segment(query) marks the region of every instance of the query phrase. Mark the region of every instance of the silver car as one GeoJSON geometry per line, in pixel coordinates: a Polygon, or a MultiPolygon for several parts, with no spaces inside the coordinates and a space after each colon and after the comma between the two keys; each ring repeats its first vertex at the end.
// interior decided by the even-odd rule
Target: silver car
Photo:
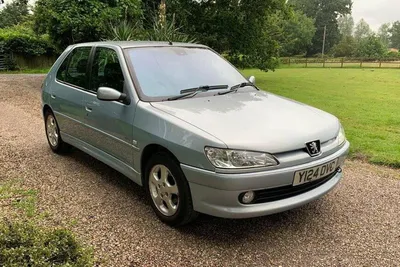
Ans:
{"type": "Polygon", "coordinates": [[[144,187],[156,215],[167,224],[177,226],[191,222],[200,213],[226,218],[246,218],[267,215],[299,207],[324,195],[338,184],[342,176],[342,167],[350,147],[340,122],[336,117],[315,108],[260,90],[256,87],[254,76],[247,79],[227,61],[208,47],[196,44],[149,42],[99,42],[74,45],[67,48],[54,65],[45,79],[42,90],[43,110],[47,138],[51,149],[57,153],[66,152],[70,146],[74,146],[110,166],[144,187]]]}

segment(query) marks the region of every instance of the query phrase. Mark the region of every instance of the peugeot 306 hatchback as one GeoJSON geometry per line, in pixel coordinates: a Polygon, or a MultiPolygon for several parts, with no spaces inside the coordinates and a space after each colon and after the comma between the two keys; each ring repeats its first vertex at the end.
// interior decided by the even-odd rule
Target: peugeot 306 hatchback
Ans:
{"type": "Polygon", "coordinates": [[[342,167],[349,149],[342,126],[337,118],[320,110],[258,89],[253,76],[247,79],[225,59],[206,46],[195,44],[148,42],[99,42],[69,46],[55,63],[44,82],[42,95],[45,126],[48,142],[52,150],[57,153],[65,151],[69,146],[74,146],[117,170],[144,187],[156,215],[165,223],[175,226],[190,222],[200,213],[227,218],[246,218],[266,215],[295,208],[321,197],[337,185],[342,177],[342,167]]]}

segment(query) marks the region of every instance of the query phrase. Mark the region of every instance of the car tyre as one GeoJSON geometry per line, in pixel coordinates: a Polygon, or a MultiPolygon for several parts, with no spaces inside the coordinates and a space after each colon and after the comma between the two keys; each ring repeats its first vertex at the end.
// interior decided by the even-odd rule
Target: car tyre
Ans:
{"type": "Polygon", "coordinates": [[[174,227],[182,226],[191,222],[197,218],[198,214],[193,208],[193,204],[189,185],[177,161],[172,158],[168,153],[163,152],[155,153],[146,164],[144,184],[146,192],[152,207],[158,218],[163,222],[174,227]]]}
{"type": "Polygon", "coordinates": [[[44,117],[45,119],[45,128],[47,140],[49,145],[53,152],[57,153],[58,154],[62,154],[67,152],[70,151],[71,146],[63,141],[61,138],[59,127],[56,119],[53,113],[49,110],[47,110],[44,117]]]}

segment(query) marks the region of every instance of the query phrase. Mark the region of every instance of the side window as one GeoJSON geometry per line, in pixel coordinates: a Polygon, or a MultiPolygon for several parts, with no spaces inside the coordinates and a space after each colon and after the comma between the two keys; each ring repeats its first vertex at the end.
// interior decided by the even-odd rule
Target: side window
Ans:
{"type": "Polygon", "coordinates": [[[94,57],[92,69],[92,83],[91,90],[96,91],[100,87],[109,87],[117,90],[123,93],[124,82],[124,78],[122,70],[119,62],[117,52],[109,48],[105,48],[97,47],[94,57]]]}
{"type": "Polygon", "coordinates": [[[90,54],[91,47],[78,47],[73,50],[64,61],[60,67],[57,73],[57,79],[78,87],[87,88],[87,81],[88,79],[86,71],[90,54]]]}

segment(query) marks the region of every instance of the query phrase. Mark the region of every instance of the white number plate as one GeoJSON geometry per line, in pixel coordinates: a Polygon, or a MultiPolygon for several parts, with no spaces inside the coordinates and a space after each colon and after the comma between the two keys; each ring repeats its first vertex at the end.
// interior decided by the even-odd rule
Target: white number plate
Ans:
{"type": "Polygon", "coordinates": [[[338,159],[336,159],[332,161],[316,167],[295,172],[293,184],[293,186],[297,186],[303,184],[317,180],[327,176],[331,174],[336,170],[337,166],[338,159]]]}

